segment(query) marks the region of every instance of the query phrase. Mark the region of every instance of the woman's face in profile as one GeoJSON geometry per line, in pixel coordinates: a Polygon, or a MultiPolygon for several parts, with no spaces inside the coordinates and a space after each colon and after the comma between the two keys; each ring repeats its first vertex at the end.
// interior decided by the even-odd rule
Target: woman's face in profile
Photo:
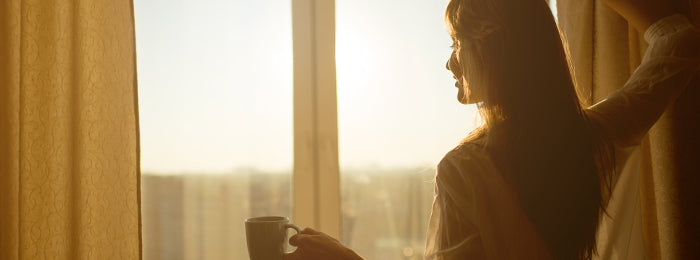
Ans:
{"type": "Polygon", "coordinates": [[[448,60],[446,65],[447,69],[453,73],[453,77],[456,81],[455,86],[458,90],[457,99],[460,103],[465,104],[471,104],[476,103],[482,101],[482,95],[478,94],[481,92],[474,91],[468,81],[467,76],[464,72],[465,70],[463,66],[463,58],[466,54],[464,49],[462,49],[458,41],[454,40],[452,47],[453,50],[449,59],[448,60]]]}
{"type": "Polygon", "coordinates": [[[453,77],[456,81],[455,86],[458,90],[457,99],[460,103],[465,104],[469,104],[468,99],[466,94],[465,96],[466,87],[466,81],[463,75],[463,70],[458,58],[459,47],[457,41],[455,40],[452,46],[453,50],[450,57],[447,62],[446,68],[453,73],[453,77]]]}

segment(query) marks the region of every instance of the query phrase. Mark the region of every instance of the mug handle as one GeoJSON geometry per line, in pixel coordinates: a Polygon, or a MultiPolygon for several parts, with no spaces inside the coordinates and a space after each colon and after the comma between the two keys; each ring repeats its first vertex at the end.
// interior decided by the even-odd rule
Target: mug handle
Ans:
{"type": "MultiPolygon", "coordinates": [[[[285,224],[285,232],[288,229],[294,229],[297,233],[298,234],[302,233],[301,232],[301,228],[296,225],[292,224],[285,224]]],[[[286,254],[289,254],[295,252],[293,251],[289,252],[284,253],[286,254]]]]}

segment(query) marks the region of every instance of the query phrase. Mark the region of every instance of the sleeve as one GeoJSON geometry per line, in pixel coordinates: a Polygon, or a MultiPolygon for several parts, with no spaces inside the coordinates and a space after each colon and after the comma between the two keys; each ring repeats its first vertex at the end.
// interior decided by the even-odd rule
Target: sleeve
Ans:
{"type": "Polygon", "coordinates": [[[471,220],[475,209],[474,197],[472,185],[467,175],[458,169],[465,169],[464,164],[457,166],[452,158],[446,156],[438,166],[435,182],[435,194],[427,233],[425,259],[483,259],[485,255],[478,230],[471,220]]]}
{"type": "Polygon", "coordinates": [[[604,100],[586,109],[586,115],[619,147],[626,147],[638,144],[641,139],[669,105],[682,93],[690,81],[700,70],[700,35],[685,17],[681,15],[674,15],[662,19],[651,25],[644,35],[649,45],[641,64],[635,71],[623,87],[610,95],[604,100]]]}

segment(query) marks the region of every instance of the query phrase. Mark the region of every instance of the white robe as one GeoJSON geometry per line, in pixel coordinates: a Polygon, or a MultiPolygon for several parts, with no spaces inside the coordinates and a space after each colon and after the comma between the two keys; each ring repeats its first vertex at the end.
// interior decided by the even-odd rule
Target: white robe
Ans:
{"type": "MultiPolygon", "coordinates": [[[[519,205],[516,192],[499,173],[492,160],[477,141],[461,144],[446,154],[438,166],[435,183],[435,195],[427,235],[426,258],[436,259],[550,259],[549,249],[519,205]],[[436,241],[443,241],[447,246],[443,248],[436,241]],[[433,254],[439,251],[448,251],[444,254],[433,254]]],[[[649,45],[641,64],[622,88],[613,93],[604,100],[586,109],[587,116],[601,126],[604,132],[613,139],[616,147],[622,149],[636,145],[668,106],[682,93],[690,79],[700,71],[700,33],[681,15],[674,15],[662,19],[651,25],[644,35],[649,45]]]]}

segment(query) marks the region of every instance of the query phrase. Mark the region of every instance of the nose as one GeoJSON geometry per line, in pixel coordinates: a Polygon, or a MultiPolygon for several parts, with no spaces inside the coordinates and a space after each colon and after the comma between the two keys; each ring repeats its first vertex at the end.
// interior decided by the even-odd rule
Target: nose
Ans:
{"type": "Polygon", "coordinates": [[[452,72],[457,76],[460,76],[457,74],[462,74],[458,72],[461,70],[459,68],[459,64],[457,60],[456,52],[453,51],[451,55],[446,64],[446,69],[452,72]]]}
{"type": "Polygon", "coordinates": [[[453,51],[448,59],[446,63],[446,68],[447,70],[451,70],[451,63],[453,62],[452,59],[454,58],[455,54],[455,52],[453,51]]]}

